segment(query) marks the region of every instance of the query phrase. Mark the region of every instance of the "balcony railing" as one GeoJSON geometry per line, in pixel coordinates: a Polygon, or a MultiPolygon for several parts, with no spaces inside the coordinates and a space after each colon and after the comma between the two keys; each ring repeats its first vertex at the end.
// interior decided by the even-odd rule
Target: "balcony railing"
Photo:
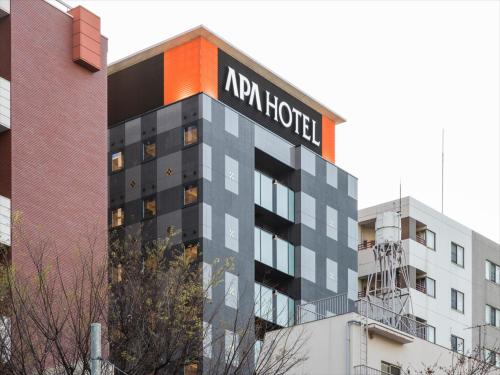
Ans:
{"type": "Polygon", "coordinates": [[[335,296],[329,297],[297,306],[297,315],[296,313],[297,324],[300,324],[313,321],[324,319],[332,316],[344,314],[348,312],[348,303],[347,294],[340,294],[335,296]]]}
{"type": "Polygon", "coordinates": [[[375,244],[375,241],[373,240],[371,241],[363,241],[362,243],[358,244],[358,251],[367,249],[371,249],[375,244]]]}
{"type": "Polygon", "coordinates": [[[354,375],[392,375],[388,373],[374,368],[369,367],[365,365],[357,365],[359,366],[354,366],[354,375]]]}
{"type": "Polygon", "coordinates": [[[416,241],[421,244],[425,246],[426,246],[426,241],[425,237],[422,236],[417,234],[416,237],[416,241]]]}
{"type": "Polygon", "coordinates": [[[430,340],[431,338],[429,334],[430,331],[434,332],[434,327],[422,322],[420,322],[407,316],[400,315],[382,306],[372,303],[365,299],[361,299],[356,302],[357,312],[361,315],[373,320],[391,327],[407,334],[426,340],[430,340]]]}
{"type": "Polygon", "coordinates": [[[427,294],[427,291],[425,279],[417,279],[416,282],[415,288],[416,290],[425,294],[427,294]]]}

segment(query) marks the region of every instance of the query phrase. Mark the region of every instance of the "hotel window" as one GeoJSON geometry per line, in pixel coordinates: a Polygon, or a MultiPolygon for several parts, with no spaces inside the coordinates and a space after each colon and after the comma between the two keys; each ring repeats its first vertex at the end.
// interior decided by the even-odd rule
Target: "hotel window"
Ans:
{"type": "Polygon", "coordinates": [[[198,187],[196,184],[192,184],[184,187],[184,205],[186,206],[197,202],[198,200],[198,187]]]}
{"type": "Polygon", "coordinates": [[[390,363],[383,361],[381,363],[381,370],[384,375],[386,374],[395,375],[401,375],[401,369],[400,367],[390,363]]]}
{"type": "Polygon", "coordinates": [[[196,260],[198,256],[198,252],[199,246],[198,244],[190,244],[185,246],[184,253],[187,261],[192,262],[196,260]]]}
{"type": "Polygon", "coordinates": [[[456,352],[462,354],[464,354],[464,339],[456,336],[455,335],[451,335],[451,349],[456,352]]]}
{"type": "Polygon", "coordinates": [[[352,249],[357,251],[358,247],[358,225],[357,221],[349,217],[348,218],[348,247],[352,249]]]}
{"type": "Polygon", "coordinates": [[[238,335],[234,332],[225,329],[225,354],[226,362],[232,366],[237,367],[239,363],[237,350],[239,345],[238,335]]]}
{"type": "Polygon", "coordinates": [[[451,262],[461,267],[464,267],[464,249],[463,247],[452,242],[451,245],[451,262]]]}
{"type": "Polygon", "coordinates": [[[203,274],[203,286],[205,297],[210,300],[212,299],[212,283],[213,285],[212,276],[212,265],[205,262],[203,262],[203,270],[202,268],[203,274]]]}
{"type": "Polygon", "coordinates": [[[143,147],[142,160],[144,161],[148,161],[153,159],[156,158],[156,142],[149,140],[151,141],[146,141],[143,143],[143,147]]]}
{"type": "Polygon", "coordinates": [[[258,317],[271,322],[273,321],[273,293],[272,289],[266,287],[258,283],[255,283],[255,315],[258,317]]]}
{"type": "Polygon", "coordinates": [[[111,161],[111,168],[112,172],[116,172],[122,170],[124,167],[124,155],[122,151],[120,151],[112,154],[111,161]]]}
{"type": "Polygon", "coordinates": [[[198,142],[198,126],[196,125],[190,125],[184,128],[184,146],[187,146],[195,144],[198,142]]]}
{"type": "Polygon", "coordinates": [[[207,358],[212,358],[212,326],[211,324],[204,321],[203,322],[203,329],[204,333],[203,338],[203,356],[207,358]]]}
{"type": "Polygon", "coordinates": [[[196,375],[199,373],[198,370],[198,366],[196,363],[192,363],[184,366],[184,375],[196,375]]]}
{"type": "Polygon", "coordinates": [[[143,200],[143,219],[149,219],[156,216],[156,198],[154,197],[150,197],[143,200]]]}
{"type": "Polygon", "coordinates": [[[487,260],[486,259],[485,266],[485,278],[490,281],[497,283],[500,283],[500,266],[494,263],[487,260]]]}
{"type": "Polygon", "coordinates": [[[112,268],[112,283],[119,283],[122,281],[123,277],[123,268],[121,264],[118,264],[118,265],[112,268]]]}
{"type": "Polygon", "coordinates": [[[233,309],[237,309],[238,301],[238,276],[235,275],[229,272],[225,272],[225,305],[233,309]]]}
{"type": "Polygon", "coordinates": [[[451,308],[459,312],[463,313],[464,311],[464,294],[454,289],[451,289],[451,308]]]}
{"type": "Polygon", "coordinates": [[[113,210],[112,209],[111,226],[113,228],[118,227],[123,225],[124,223],[124,209],[120,207],[113,210]]]}
{"type": "Polygon", "coordinates": [[[497,309],[489,305],[486,305],[485,314],[485,323],[490,325],[493,326],[500,328],[500,309],[497,309]]]}

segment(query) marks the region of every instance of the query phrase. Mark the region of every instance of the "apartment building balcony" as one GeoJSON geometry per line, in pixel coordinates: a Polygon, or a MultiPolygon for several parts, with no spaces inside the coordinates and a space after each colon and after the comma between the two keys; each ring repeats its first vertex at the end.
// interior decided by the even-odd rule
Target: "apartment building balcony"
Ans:
{"type": "MultiPolygon", "coordinates": [[[[11,129],[11,107],[10,103],[11,97],[11,88],[10,81],[0,77],[0,133],[11,129]]],[[[0,1],[0,15],[1,13],[1,0],[0,1]]]]}
{"type": "Polygon", "coordinates": [[[373,240],[367,241],[369,240],[364,240],[364,241],[358,244],[358,251],[370,249],[375,245],[375,240],[373,240]]]}
{"type": "Polygon", "coordinates": [[[8,198],[0,195],[0,245],[11,246],[11,200],[8,198]]]}
{"type": "Polygon", "coordinates": [[[11,0],[0,0],[0,19],[9,15],[10,13],[10,4],[11,0]]]}

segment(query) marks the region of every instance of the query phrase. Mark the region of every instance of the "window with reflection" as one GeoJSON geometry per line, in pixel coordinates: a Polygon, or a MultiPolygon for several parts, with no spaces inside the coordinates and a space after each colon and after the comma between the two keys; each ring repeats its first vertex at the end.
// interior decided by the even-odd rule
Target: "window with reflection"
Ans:
{"type": "Polygon", "coordinates": [[[118,152],[113,153],[111,157],[111,168],[112,172],[116,172],[122,170],[124,167],[124,155],[122,151],[118,151],[118,152]]]}
{"type": "Polygon", "coordinates": [[[156,142],[150,140],[143,143],[143,161],[148,161],[153,159],[156,158],[156,142]]]}
{"type": "Polygon", "coordinates": [[[143,217],[144,219],[148,219],[156,216],[156,198],[154,197],[150,197],[143,200],[143,217]]]}
{"type": "Polygon", "coordinates": [[[184,206],[196,203],[198,200],[198,187],[196,184],[192,184],[184,187],[184,206]]]}
{"type": "Polygon", "coordinates": [[[187,146],[195,144],[198,142],[198,129],[197,125],[191,125],[184,128],[184,146],[187,146]]]}
{"type": "Polygon", "coordinates": [[[111,227],[114,228],[121,226],[124,224],[124,209],[120,207],[113,210],[112,209],[111,222],[111,227]]]}
{"type": "Polygon", "coordinates": [[[192,262],[196,260],[198,256],[198,252],[199,246],[198,244],[189,244],[185,246],[185,255],[186,259],[190,262],[192,262]]]}

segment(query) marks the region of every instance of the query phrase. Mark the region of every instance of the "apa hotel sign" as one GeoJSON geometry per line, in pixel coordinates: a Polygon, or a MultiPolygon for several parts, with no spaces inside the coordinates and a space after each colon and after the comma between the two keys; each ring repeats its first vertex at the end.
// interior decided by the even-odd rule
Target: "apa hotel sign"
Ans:
{"type": "Polygon", "coordinates": [[[313,150],[321,155],[322,127],[322,116],[317,112],[253,71],[249,68],[225,53],[219,49],[218,56],[218,95],[220,100],[256,122],[279,135],[294,144],[301,144],[313,150]]]}

